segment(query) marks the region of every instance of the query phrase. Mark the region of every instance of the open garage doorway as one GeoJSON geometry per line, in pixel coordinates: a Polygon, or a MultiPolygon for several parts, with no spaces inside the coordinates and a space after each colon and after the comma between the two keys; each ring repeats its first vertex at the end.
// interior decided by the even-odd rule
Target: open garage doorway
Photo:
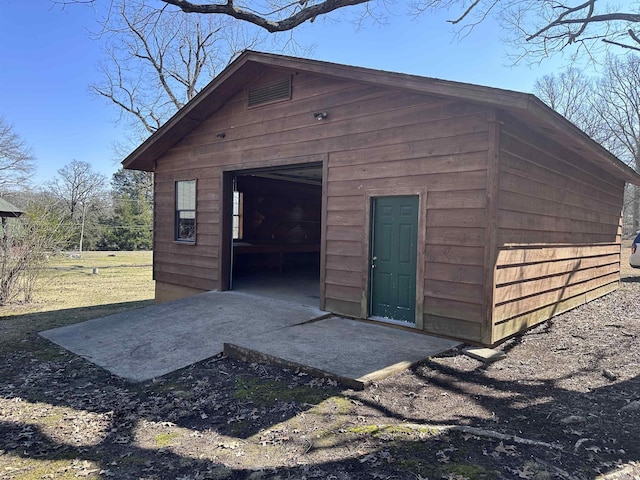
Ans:
{"type": "Polygon", "coordinates": [[[320,261],[322,210],[322,163],[229,172],[225,177],[225,207],[226,240],[231,247],[228,265],[230,289],[286,300],[305,305],[318,307],[320,302],[320,261]]]}

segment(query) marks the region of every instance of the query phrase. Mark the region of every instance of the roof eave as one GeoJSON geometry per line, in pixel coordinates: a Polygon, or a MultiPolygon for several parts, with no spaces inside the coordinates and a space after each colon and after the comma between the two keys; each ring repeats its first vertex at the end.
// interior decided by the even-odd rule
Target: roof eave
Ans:
{"type": "Polygon", "coordinates": [[[24,214],[23,210],[15,206],[2,198],[0,198],[0,217],[11,217],[16,218],[24,214]]]}
{"type": "Polygon", "coordinates": [[[640,174],[627,165],[571,122],[533,95],[528,95],[528,100],[527,111],[543,121],[551,127],[559,131],[563,131],[570,135],[577,145],[573,150],[583,156],[586,151],[597,157],[598,163],[602,166],[608,167],[607,169],[625,181],[636,185],[640,185],[640,174]]]}
{"type": "MultiPolygon", "coordinates": [[[[208,103],[217,103],[208,101],[214,92],[247,63],[247,59],[254,52],[244,51],[205,87],[141,144],[122,161],[123,168],[147,171],[154,171],[156,160],[162,152],[168,150],[184,136],[181,132],[187,133],[198,125],[213,112],[210,108],[204,108],[208,103]],[[162,141],[168,137],[168,133],[178,130],[177,135],[173,135],[167,142],[162,141]]],[[[218,103],[223,104],[222,99],[218,103]]]]}
{"type": "Polygon", "coordinates": [[[409,90],[420,93],[452,97],[466,100],[491,104],[506,108],[526,108],[526,95],[519,92],[497,89],[490,87],[474,85],[394,72],[390,72],[315,60],[284,56],[247,50],[241,54],[188,103],[124,159],[122,163],[124,168],[154,171],[155,161],[161,154],[180,140],[181,134],[200,124],[214,110],[198,108],[219,88],[247,64],[252,64],[257,68],[267,68],[272,67],[303,71],[320,75],[341,78],[346,78],[363,83],[409,90]],[[173,140],[165,141],[168,132],[174,132],[173,140]]]}
{"type": "Polygon", "coordinates": [[[575,142],[577,154],[588,152],[596,157],[598,163],[628,182],[640,185],[640,175],[612,154],[569,121],[532,95],[519,92],[418,76],[280,55],[246,50],[186,105],[127,157],[122,163],[124,168],[154,171],[156,159],[180,140],[224,103],[229,97],[242,89],[254,75],[267,68],[282,68],[338,78],[345,78],[362,83],[411,91],[424,94],[442,96],[479,103],[513,112],[526,112],[558,132],[564,132],[575,142]],[[241,76],[241,81],[229,82],[236,75],[241,76]]]}

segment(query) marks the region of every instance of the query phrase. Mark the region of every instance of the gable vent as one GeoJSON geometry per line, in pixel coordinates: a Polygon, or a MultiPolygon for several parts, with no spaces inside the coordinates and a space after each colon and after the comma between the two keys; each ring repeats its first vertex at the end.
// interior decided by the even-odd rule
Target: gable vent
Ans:
{"type": "Polygon", "coordinates": [[[268,103],[280,100],[289,100],[291,97],[291,77],[289,77],[282,81],[262,87],[254,89],[249,89],[248,98],[248,106],[251,107],[268,103]]]}

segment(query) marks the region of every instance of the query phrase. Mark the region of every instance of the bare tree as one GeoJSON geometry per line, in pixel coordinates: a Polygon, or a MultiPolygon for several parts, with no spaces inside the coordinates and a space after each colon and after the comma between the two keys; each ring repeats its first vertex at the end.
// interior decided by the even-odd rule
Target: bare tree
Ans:
{"type": "Polygon", "coordinates": [[[87,212],[98,207],[105,195],[106,185],[106,177],[94,171],[89,163],[75,160],[58,170],[58,176],[48,184],[51,193],[66,206],[69,217],[74,224],[80,226],[79,237],[79,251],[82,251],[87,212]]]}
{"type": "MultiPolygon", "coordinates": [[[[536,81],[533,92],[551,107],[563,115],[628,164],[640,172],[640,88],[640,57],[632,54],[621,58],[608,54],[602,76],[595,78],[586,77],[579,69],[570,68],[558,74],[547,75],[536,81]]],[[[635,186],[628,186],[625,195],[625,218],[632,218],[631,230],[635,231],[640,229],[640,189],[635,186]]]]}
{"type": "Polygon", "coordinates": [[[4,118],[0,117],[0,197],[9,191],[26,185],[35,170],[34,158],[30,149],[21,138],[14,130],[12,126],[5,121],[4,118]]]}
{"type": "Polygon", "coordinates": [[[640,3],[630,2],[622,6],[606,0],[413,0],[412,7],[418,14],[446,9],[457,9],[458,13],[450,21],[462,34],[466,33],[490,16],[496,17],[518,49],[516,61],[525,57],[532,59],[546,57],[571,45],[576,46],[576,53],[583,49],[589,56],[600,46],[614,45],[622,48],[640,51],[640,3]]]}
{"type": "Polygon", "coordinates": [[[611,147],[624,161],[640,171],[640,56],[632,55],[620,58],[609,54],[606,61],[604,73],[597,81],[596,96],[593,106],[614,138],[614,142],[611,147]]]}
{"type": "MultiPolygon", "coordinates": [[[[602,76],[592,79],[583,75],[579,70],[572,68],[558,74],[547,75],[536,81],[533,91],[551,107],[566,117],[636,170],[640,172],[640,89],[640,57],[633,54],[622,58],[611,55],[607,57],[602,76]]],[[[630,229],[634,232],[640,229],[640,189],[631,185],[625,192],[625,218],[632,218],[630,229]]]]}
{"type": "MultiPolygon", "coordinates": [[[[238,3],[233,0],[227,0],[223,2],[206,2],[183,0],[145,0],[148,7],[160,3],[161,7],[155,7],[161,9],[169,5],[176,7],[184,13],[206,14],[211,16],[226,17],[255,25],[271,33],[289,31],[308,21],[312,22],[318,17],[346,7],[370,3],[370,0],[300,0],[292,1],[288,0],[248,1],[238,3]]],[[[96,0],[52,0],[53,3],[65,5],[73,3],[86,4],[93,4],[96,0]]]]}
{"type": "MultiPolygon", "coordinates": [[[[640,57],[636,55],[631,55],[621,58],[609,55],[606,62],[606,67],[603,75],[597,82],[596,96],[593,106],[610,135],[612,139],[610,148],[624,161],[640,172],[640,57]]],[[[632,212],[633,224],[633,231],[640,230],[640,188],[634,187],[633,192],[632,212]]]]}
{"type": "Polygon", "coordinates": [[[0,306],[16,301],[30,302],[33,298],[36,284],[48,260],[50,254],[54,254],[61,250],[67,243],[70,233],[68,226],[60,212],[52,202],[48,201],[46,195],[32,197],[27,203],[24,214],[19,218],[11,219],[7,226],[8,230],[6,241],[10,246],[0,257],[0,306]]]}
{"type": "Polygon", "coordinates": [[[136,142],[152,133],[174,113],[193,97],[199,90],[244,49],[254,47],[264,39],[264,35],[252,32],[245,26],[224,18],[187,15],[174,9],[160,9],[150,6],[148,0],[114,0],[109,16],[103,21],[103,33],[108,39],[105,49],[105,59],[100,66],[102,80],[91,87],[92,91],[117,106],[137,132],[136,142]]]}
{"type": "MultiPolygon", "coordinates": [[[[554,51],[561,50],[568,45],[576,44],[589,47],[600,41],[626,48],[640,51],[640,32],[637,26],[640,21],[640,6],[635,2],[621,6],[608,0],[412,0],[409,5],[413,14],[445,10],[455,10],[459,12],[449,21],[463,30],[470,29],[492,15],[497,15],[506,27],[528,45],[526,52],[545,56],[554,51]]],[[[227,0],[218,2],[186,0],[146,0],[147,4],[171,5],[186,13],[203,14],[228,17],[258,26],[269,32],[289,31],[308,21],[312,22],[318,17],[348,7],[363,5],[370,10],[375,3],[371,0],[246,0],[242,2],[227,0]]],[[[383,2],[387,10],[397,13],[402,5],[389,1],[383,2]]],[[[51,0],[63,4],[75,3],[92,4],[96,0],[51,0]]]]}
{"type": "Polygon", "coordinates": [[[594,107],[596,92],[596,83],[594,79],[586,75],[581,70],[574,67],[570,67],[557,74],[548,74],[536,80],[533,91],[542,101],[572,122],[586,133],[604,146],[609,147],[612,139],[611,134],[603,123],[602,118],[594,107]]]}

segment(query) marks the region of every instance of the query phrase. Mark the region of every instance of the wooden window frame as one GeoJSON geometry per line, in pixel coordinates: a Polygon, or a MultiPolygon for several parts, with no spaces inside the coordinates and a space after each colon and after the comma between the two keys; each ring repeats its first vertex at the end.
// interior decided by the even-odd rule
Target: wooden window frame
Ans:
{"type": "Polygon", "coordinates": [[[175,183],[175,207],[174,230],[174,240],[176,243],[187,244],[196,244],[197,220],[197,181],[194,179],[189,179],[187,180],[177,180],[175,183]],[[191,205],[181,205],[182,198],[180,194],[180,184],[193,184],[193,197],[186,200],[191,205]],[[191,228],[187,230],[191,232],[189,235],[183,235],[182,220],[193,220],[191,228]],[[192,218],[183,215],[183,214],[192,212],[192,218]],[[183,208],[191,206],[194,208],[183,208]]]}
{"type": "Polygon", "coordinates": [[[243,192],[235,191],[234,190],[233,194],[232,235],[233,240],[243,240],[243,192]]]}

